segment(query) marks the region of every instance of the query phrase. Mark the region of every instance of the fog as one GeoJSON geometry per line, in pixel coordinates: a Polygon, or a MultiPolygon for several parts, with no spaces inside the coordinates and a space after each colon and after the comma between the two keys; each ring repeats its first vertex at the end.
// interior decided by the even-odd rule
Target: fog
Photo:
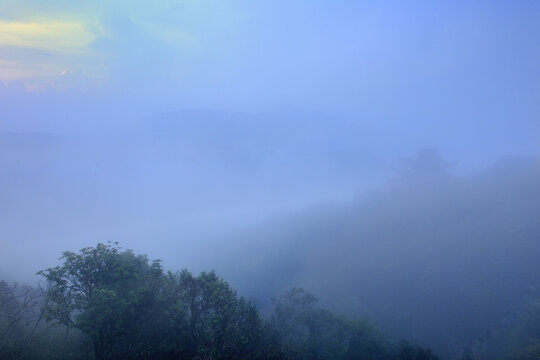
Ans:
{"type": "Polygon", "coordinates": [[[540,297],[540,45],[539,4],[533,2],[323,1],[120,1],[116,2],[0,0],[0,280],[35,284],[38,271],[58,264],[61,253],[116,240],[121,246],[163,261],[166,269],[214,270],[264,312],[270,311],[271,299],[296,286],[315,294],[323,307],[342,313],[368,317],[394,339],[407,339],[432,349],[444,360],[488,346],[493,351],[508,319],[517,315],[525,302],[540,297]]]}
{"type": "MultiPolygon", "coordinates": [[[[363,192],[356,200],[340,205],[321,205],[286,218],[277,219],[252,229],[244,235],[237,267],[231,270],[224,263],[222,272],[248,293],[261,294],[260,300],[298,284],[317,293],[327,306],[349,313],[367,314],[383,324],[386,329],[398,337],[411,336],[436,349],[439,354],[451,358],[459,356],[463,348],[478,346],[498,330],[506,317],[517,312],[523,301],[538,296],[540,271],[538,264],[540,254],[538,250],[540,188],[540,162],[536,159],[511,159],[503,160],[473,175],[457,177],[444,172],[429,161],[415,162],[416,166],[389,182],[383,189],[363,192]],[[262,277],[265,283],[257,282],[262,277]]],[[[233,249],[227,256],[233,258],[239,249],[233,249]]]]}

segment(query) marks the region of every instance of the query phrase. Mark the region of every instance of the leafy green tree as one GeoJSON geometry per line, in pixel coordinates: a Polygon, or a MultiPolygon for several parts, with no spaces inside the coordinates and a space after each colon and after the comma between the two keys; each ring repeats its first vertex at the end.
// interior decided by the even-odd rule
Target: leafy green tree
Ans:
{"type": "MultiPolygon", "coordinates": [[[[316,307],[317,298],[301,289],[293,289],[274,301],[274,310],[269,319],[263,321],[254,304],[239,296],[229,284],[212,272],[204,272],[196,276],[186,270],[164,273],[159,261],[149,262],[147,258],[109,243],[86,248],[77,253],[63,252],[61,265],[40,272],[48,282],[48,290],[44,299],[43,313],[49,322],[61,325],[59,330],[78,329],[70,337],[75,339],[59,358],[54,351],[30,358],[65,359],[88,358],[91,351],[97,360],[123,359],[191,359],[196,358],[222,360],[242,359],[263,360],[308,360],[316,359],[351,360],[361,359],[396,360],[436,360],[428,350],[406,344],[396,347],[378,332],[376,328],[364,319],[353,319],[316,307]]],[[[4,309],[25,309],[7,285],[0,282],[0,318],[4,309]]],[[[44,348],[61,349],[56,339],[44,348]]]]}
{"type": "Polygon", "coordinates": [[[187,353],[191,356],[211,357],[215,359],[254,358],[257,351],[262,331],[262,321],[254,305],[244,299],[237,296],[236,292],[222,279],[213,272],[204,272],[197,276],[193,276],[188,270],[177,273],[169,273],[167,280],[167,288],[174,290],[169,294],[171,317],[174,321],[173,325],[179,336],[179,342],[187,342],[187,353]]]}
{"type": "Polygon", "coordinates": [[[99,244],[95,247],[84,248],[78,253],[64,252],[61,258],[62,265],[39,272],[49,281],[48,301],[45,310],[46,317],[68,327],[77,328],[90,337],[93,344],[95,356],[99,360],[113,358],[115,351],[123,351],[117,347],[120,338],[136,330],[136,324],[153,301],[162,279],[163,272],[159,261],[149,262],[146,256],[138,256],[129,250],[123,251],[115,244],[99,244]]]}

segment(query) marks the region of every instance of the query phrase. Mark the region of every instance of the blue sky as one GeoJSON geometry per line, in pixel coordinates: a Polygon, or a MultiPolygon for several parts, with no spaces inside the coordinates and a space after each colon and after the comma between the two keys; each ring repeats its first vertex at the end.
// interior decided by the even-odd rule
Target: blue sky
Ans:
{"type": "Polygon", "coordinates": [[[534,154],[539,150],[540,122],[540,25],[538,19],[540,4],[533,1],[410,1],[228,1],[73,1],[1,0],[3,12],[0,16],[0,74],[1,130],[20,131],[82,131],[128,125],[145,116],[180,109],[206,109],[236,112],[257,113],[279,108],[293,108],[324,113],[356,121],[369,128],[386,132],[390,142],[437,147],[459,157],[483,153],[482,158],[510,155],[534,154]]]}
{"type": "Polygon", "coordinates": [[[179,99],[182,105],[212,106],[240,110],[262,110],[274,106],[320,107],[354,112],[373,111],[383,115],[394,115],[396,110],[413,107],[414,102],[425,102],[428,108],[449,103],[469,109],[474,98],[482,107],[487,102],[510,102],[518,91],[523,106],[538,94],[538,5],[534,2],[448,2],[418,1],[414,2],[300,1],[154,1],[52,1],[2,0],[3,10],[0,20],[1,79],[4,83],[21,82],[30,90],[94,88],[103,91],[128,91],[134,95],[149,95],[157,90],[166,95],[179,99]]]}

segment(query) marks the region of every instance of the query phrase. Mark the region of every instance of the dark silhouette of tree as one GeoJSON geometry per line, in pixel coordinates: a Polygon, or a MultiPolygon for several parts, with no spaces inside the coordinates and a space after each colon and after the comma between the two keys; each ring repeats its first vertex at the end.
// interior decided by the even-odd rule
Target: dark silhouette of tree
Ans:
{"type": "Polygon", "coordinates": [[[167,287],[173,290],[171,300],[174,304],[173,309],[174,327],[183,335],[183,341],[187,340],[191,354],[218,359],[229,359],[238,356],[254,357],[262,331],[262,321],[254,305],[244,299],[237,296],[236,292],[222,279],[213,272],[204,272],[196,277],[186,270],[178,273],[168,273],[167,287]]]}
{"type": "MultiPolygon", "coordinates": [[[[212,271],[194,275],[187,270],[164,273],[159,261],[150,262],[146,256],[136,255],[130,250],[122,250],[116,243],[84,248],[79,253],[63,252],[61,265],[41,271],[48,284],[46,294],[22,287],[19,291],[0,281],[0,331],[11,336],[16,329],[21,329],[19,352],[10,351],[4,358],[65,359],[93,357],[98,360],[116,359],[123,360],[192,359],[196,358],[222,360],[244,359],[263,360],[303,360],[322,359],[345,360],[361,359],[398,360],[436,360],[429,350],[406,344],[396,347],[371,324],[362,318],[354,319],[316,307],[317,299],[306,291],[295,288],[275,300],[273,312],[267,320],[262,319],[254,304],[239,296],[231,286],[212,271]],[[69,329],[74,329],[74,335],[39,342],[21,341],[30,339],[43,313],[48,325],[57,325],[67,336],[69,329]],[[41,347],[41,352],[30,352],[41,347]]],[[[52,328],[45,325],[42,328],[50,332],[52,328]]]]}
{"type": "Polygon", "coordinates": [[[40,322],[42,317],[41,307],[43,303],[42,293],[40,289],[27,286],[9,285],[5,281],[0,281],[0,359],[21,358],[28,356],[30,351],[34,351],[32,342],[36,329],[40,322]]]}
{"type": "Polygon", "coordinates": [[[391,344],[373,326],[363,319],[353,319],[322,309],[315,307],[317,299],[312,295],[302,289],[294,288],[274,301],[274,310],[270,320],[279,335],[283,352],[286,358],[297,359],[394,359],[391,344]]]}
{"type": "Polygon", "coordinates": [[[64,264],[40,272],[51,285],[47,295],[48,301],[45,311],[47,318],[58,322],[68,327],[75,327],[92,338],[95,356],[99,360],[112,358],[117,340],[135,327],[137,323],[153,300],[161,279],[162,271],[159,261],[155,261],[150,264],[146,256],[138,256],[129,250],[123,251],[115,244],[99,244],[94,248],[83,248],[80,253],[64,252],[62,258],[64,264]]]}

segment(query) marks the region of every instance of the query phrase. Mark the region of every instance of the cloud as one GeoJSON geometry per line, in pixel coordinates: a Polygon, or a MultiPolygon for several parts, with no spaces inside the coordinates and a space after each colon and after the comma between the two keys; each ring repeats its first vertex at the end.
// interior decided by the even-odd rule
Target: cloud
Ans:
{"type": "MultiPolygon", "coordinates": [[[[93,66],[96,59],[88,59],[88,55],[99,57],[98,61],[109,71],[105,79],[113,88],[119,80],[122,87],[124,78],[131,79],[130,84],[137,79],[148,80],[146,74],[149,68],[162,69],[149,78],[170,79],[171,83],[178,84],[178,74],[173,74],[171,79],[170,68],[175,68],[179,72],[191,73],[193,69],[181,71],[189,65],[182,62],[204,54],[215,60],[214,53],[208,56],[207,51],[217,48],[230,48],[229,40],[236,34],[240,23],[246,18],[246,5],[240,2],[208,0],[200,1],[174,0],[157,0],[151,3],[137,0],[101,1],[77,1],[55,0],[44,2],[36,0],[3,0],[0,18],[0,58],[16,66],[16,71],[5,66],[0,71],[0,81],[22,81],[28,88],[31,81],[55,87],[51,79],[56,78],[63,72],[72,73],[85,73],[87,77],[102,76],[93,66]],[[49,60],[46,71],[32,60],[38,52],[51,55],[54,61],[49,60]]],[[[197,59],[196,65],[206,59],[197,59]]],[[[137,88],[146,88],[146,83],[137,88]]]]}
{"type": "Polygon", "coordinates": [[[20,48],[45,50],[52,52],[78,52],[86,50],[88,45],[95,41],[100,35],[88,28],[85,24],[75,21],[60,21],[51,20],[42,22],[12,22],[0,21],[0,47],[5,47],[7,46],[20,48]]]}
{"type": "Polygon", "coordinates": [[[28,89],[37,89],[53,85],[55,81],[61,73],[83,72],[94,77],[99,77],[100,71],[99,53],[91,46],[95,41],[107,35],[98,22],[85,22],[76,20],[59,20],[52,18],[35,21],[0,21],[0,54],[2,59],[0,63],[0,80],[4,82],[21,81],[28,89]]]}

